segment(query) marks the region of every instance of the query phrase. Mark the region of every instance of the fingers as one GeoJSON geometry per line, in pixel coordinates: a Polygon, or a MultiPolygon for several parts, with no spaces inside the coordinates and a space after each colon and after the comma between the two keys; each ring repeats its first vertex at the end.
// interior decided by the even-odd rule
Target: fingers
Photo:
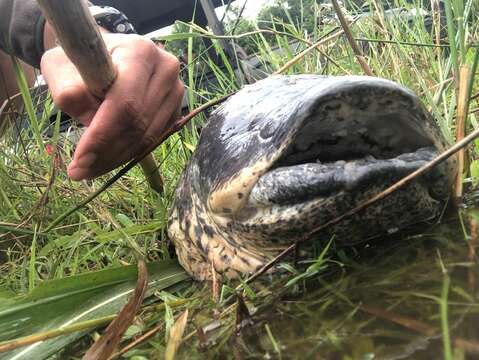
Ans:
{"type": "MultiPolygon", "coordinates": [[[[153,120],[149,126],[145,133],[145,137],[154,140],[159,139],[164,132],[168,130],[175,121],[179,118],[181,110],[181,105],[184,93],[184,87],[178,76],[180,69],[179,62],[173,55],[161,50],[162,56],[160,62],[162,66],[157,68],[152,78],[151,85],[151,90],[145,99],[146,104],[156,104],[158,109],[153,120]]],[[[157,141],[145,141],[148,142],[155,143],[157,141]]]]}
{"type": "Polygon", "coordinates": [[[154,146],[157,145],[158,141],[165,132],[169,130],[172,125],[177,121],[180,115],[182,99],[183,99],[184,89],[183,84],[178,80],[171,91],[161,104],[160,109],[154,120],[145,132],[143,139],[144,146],[141,150],[141,154],[146,150],[152,151],[154,146]]]}
{"type": "Polygon", "coordinates": [[[132,105],[121,105],[110,99],[104,101],[90,126],[83,135],[76,149],[74,159],[68,169],[68,174],[73,180],[90,179],[101,175],[147,151],[152,151],[161,136],[177,118],[183,91],[181,84],[165,97],[158,111],[153,118],[144,118],[140,112],[135,116],[136,122],[132,122],[130,116],[132,105]],[[148,128],[143,127],[148,123],[148,128]],[[114,118],[114,122],[109,120],[114,118]]]}
{"type": "Polygon", "coordinates": [[[173,89],[180,84],[182,85],[181,81],[179,80],[180,64],[177,58],[163,50],[156,48],[158,63],[154,70],[151,81],[152,86],[145,99],[145,103],[154,103],[163,98],[173,89]]]}
{"type": "Polygon", "coordinates": [[[103,174],[141,154],[146,150],[151,148],[162,134],[177,117],[183,94],[183,87],[178,77],[179,69],[178,61],[171,55],[157,47],[151,42],[137,36],[134,42],[125,44],[119,41],[112,43],[112,59],[117,68],[118,74],[115,82],[91,120],[90,125],[79,142],[73,160],[68,169],[69,176],[74,180],[89,179],[103,174]]]}
{"type": "Polygon", "coordinates": [[[101,102],[91,94],[86,87],[80,75],[61,48],[57,47],[46,52],[43,56],[41,62],[41,68],[42,74],[50,89],[54,103],[64,112],[77,119],[85,125],[89,125],[101,102]]]}

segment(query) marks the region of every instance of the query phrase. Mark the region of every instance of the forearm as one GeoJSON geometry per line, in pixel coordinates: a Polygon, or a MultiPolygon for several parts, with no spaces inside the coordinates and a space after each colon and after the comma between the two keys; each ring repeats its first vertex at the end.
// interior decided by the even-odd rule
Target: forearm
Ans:
{"type": "Polygon", "coordinates": [[[53,31],[50,26],[46,25],[36,2],[29,0],[0,0],[0,106],[9,98],[15,95],[19,91],[10,55],[13,55],[21,59],[20,63],[26,76],[27,81],[30,86],[33,84],[35,77],[33,65],[38,68],[41,56],[45,49],[52,47],[55,43],[53,31]]]}
{"type": "Polygon", "coordinates": [[[33,67],[39,67],[41,57],[45,49],[55,46],[54,34],[50,26],[47,25],[36,1],[32,0],[0,0],[0,106],[2,106],[5,100],[13,96],[19,92],[18,87],[10,56],[13,55],[19,58],[29,86],[33,84],[35,76],[33,67]]]}
{"type": "Polygon", "coordinates": [[[0,0],[0,49],[7,53],[14,55],[18,57],[27,63],[35,67],[39,67],[41,55],[43,52],[43,35],[45,20],[35,0],[0,0]]]}
{"type": "MultiPolygon", "coordinates": [[[[2,134],[1,131],[2,125],[7,113],[15,108],[18,104],[19,107],[21,103],[18,98],[13,104],[13,107],[2,108],[7,99],[11,98],[19,92],[16,76],[13,67],[11,57],[0,49],[0,107],[4,113],[0,113],[0,138],[2,134]]],[[[27,81],[29,84],[33,84],[35,77],[34,68],[24,62],[20,61],[24,73],[27,81]]]]}

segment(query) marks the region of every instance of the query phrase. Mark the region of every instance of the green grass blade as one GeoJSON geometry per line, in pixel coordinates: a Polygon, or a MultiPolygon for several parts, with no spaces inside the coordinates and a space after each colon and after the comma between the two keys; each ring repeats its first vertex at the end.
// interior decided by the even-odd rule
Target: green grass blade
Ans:
{"type": "Polygon", "coordinates": [[[31,248],[31,252],[29,268],[29,272],[28,276],[29,280],[29,291],[33,291],[36,282],[35,269],[35,264],[37,252],[36,250],[37,236],[37,232],[38,228],[34,229],[36,230],[32,240],[31,248]]]}
{"type": "Polygon", "coordinates": [[[453,358],[451,347],[451,343],[449,327],[448,314],[448,298],[450,282],[450,277],[446,274],[444,274],[444,280],[443,285],[440,302],[440,307],[441,323],[443,344],[444,358],[446,360],[452,360],[453,358]]]}
{"type": "MultiPolygon", "coordinates": [[[[27,296],[18,298],[14,303],[9,302],[0,308],[0,339],[4,341],[71,325],[77,322],[89,320],[117,313],[126,302],[128,297],[132,292],[136,283],[136,265],[103,270],[51,281],[43,283],[27,296]]],[[[148,295],[186,280],[188,276],[176,261],[164,261],[148,264],[149,278],[148,295]]],[[[76,340],[83,333],[77,333],[35,344],[9,353],[0,355],[0,359],[44,359],[62,349],[72,341],[76,340]]]]}
{"type": "Polygon", "coordinates": [[[12,57],[12,62],[16,77],[18,86],[20,90],[21,95],[24,104],[25,110],[28,116],[29,122],[38,146],[41,146],[43,143],[41,136],[40,126],[37,118],[36,111],[32,99],[26,77],[23,71],[17,58],[12,57]]]}
{"type": "Polygon", "coordinates": [[[450,45],[451,57],[456,79],[459,75],[459,62],[457,49],[456,38],[456,30],[454,22],[454,16],[452,8],[451,0],[444,0],[445,5],[448,37],[449,43],[450,45]]]}

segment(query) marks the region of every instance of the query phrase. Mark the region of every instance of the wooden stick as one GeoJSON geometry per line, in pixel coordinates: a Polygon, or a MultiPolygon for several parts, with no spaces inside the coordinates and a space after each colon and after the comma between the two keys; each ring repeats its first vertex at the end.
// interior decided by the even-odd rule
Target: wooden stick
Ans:
{"type": "MultiPolygon", "coordinates": [[[[49,24],[53,27],[57,37],[63,49],[69,58],[76,67],[91,93],[102,99],[116,79],[116,70],[94,19],[88,9],[86,2],[82,0],[37,0],[49,24]]],[[[163,182],[152,154],[149,154],[140,164],[151,187],[160,194],[163,190],[163,182]]]]}
{"type": "Polygon", "coordinates": [[[54,29],[57,37],[63,49],[74,65],[75,65],[88,88],[94,95],[103,99],[106,93],[115,80],[116,76],[116,71],[111,60],[111,57],[107,50],[95,21],[91,15],[85,2],[81,0],[66,0],[62,1],[48,0],[37,0],[44,14],[50,24],[54,29]]]}

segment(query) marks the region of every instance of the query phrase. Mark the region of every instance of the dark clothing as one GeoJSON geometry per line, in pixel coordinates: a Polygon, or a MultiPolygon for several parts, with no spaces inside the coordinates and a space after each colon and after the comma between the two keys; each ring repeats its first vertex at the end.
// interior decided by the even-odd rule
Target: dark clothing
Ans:
{"type": "Polygon", "coordinates": [[[38,68],[40,63],[41,56],[44,52],[43,35],[45,20],[37,3],[35,0],[0,0],[0,48],[6,52],[18,57],[27,63],[38,68]]]}

